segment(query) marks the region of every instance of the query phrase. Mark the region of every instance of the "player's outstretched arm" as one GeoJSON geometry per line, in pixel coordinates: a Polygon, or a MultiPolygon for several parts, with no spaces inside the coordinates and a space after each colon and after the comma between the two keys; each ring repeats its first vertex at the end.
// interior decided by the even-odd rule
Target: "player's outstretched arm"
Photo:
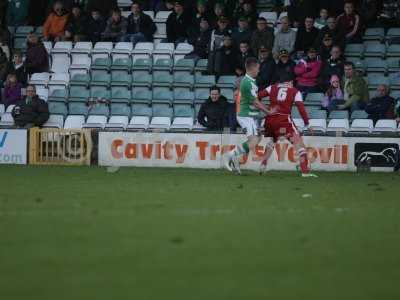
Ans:
{"type": "Polygon", "coordinates": [[[270,115],[270,111],[267,106],[263,103],[257,98],[256,98],[253,103],[253,104],[255,107],[263,112],[268,115],[269,113],[270,115]]]}

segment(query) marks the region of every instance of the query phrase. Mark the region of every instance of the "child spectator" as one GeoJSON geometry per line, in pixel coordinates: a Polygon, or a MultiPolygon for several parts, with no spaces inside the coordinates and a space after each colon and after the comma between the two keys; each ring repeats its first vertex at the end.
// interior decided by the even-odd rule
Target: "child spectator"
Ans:
{"type": "Polygon", "coordinates": [[[331,111],[336,109],[337,105],[344,104],[344,95],[340,85],[340,80],[338,76],[333,74],[330,80],[330,85],[326,92],[321,104],[322,108],[331,111]]]}
{"type": "Polygon", "coordinates": [[[6,107],[13,104],[17,104],[21,99],[21,93],[22,85],[21,83],[17,81],[17,78],[15,74],[9,74],[4,85],[4,91],[2,100],[3,104],[5,104],[6,107]]]}
{"type": "Polygon", "coordinates": [[[322,8],[319,15],[320,17],[315,20],[314,26],[318,29],[320,30],[321,29],[327,25],[328,13],[327,9],[323,8],[322,8]]]}

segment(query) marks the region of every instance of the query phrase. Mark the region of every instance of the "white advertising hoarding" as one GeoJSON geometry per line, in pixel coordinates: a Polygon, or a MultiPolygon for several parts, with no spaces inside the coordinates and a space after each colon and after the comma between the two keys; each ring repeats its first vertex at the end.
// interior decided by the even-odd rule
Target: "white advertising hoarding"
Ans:
{"type": "Polygon", "coordinates": [[[0,129],[0,164],[27,164],[27,130],[7,129],[0,129]]]}

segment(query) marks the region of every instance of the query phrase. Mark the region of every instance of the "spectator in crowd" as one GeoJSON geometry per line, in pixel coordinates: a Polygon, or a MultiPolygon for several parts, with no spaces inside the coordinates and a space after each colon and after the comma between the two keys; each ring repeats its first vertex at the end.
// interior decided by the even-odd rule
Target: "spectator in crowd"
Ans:
{"type": "Polygon", "coordinates": [[[232,31],[232,37],[235,43],[235,45],[241,45],[239,44],[245,41],[250,41],[253,32],[252,31],[249,27],[248,19],[246,17],[242,16],[241,16],[238,21],[238,27],[234,28],[232,31]]]}
{"type": "Polygon", "coordinates": [[[208,68],[208,73],[213,74],[217,65],[216,60],[216,55],[219,50],[223,46],[223,42],[224,36],[230,36],[231,32],[231,31],[228,27],[229,21],[226,17],[222,16],[218,21],[217,26],[218,24],[217,28],[212,31],[209,45],[208,68]]]}
{"type": "Polygon", "coordinates": [[[294,71],[296,64],[290,57],[290,56],[287,50],[283,49],[282,49],[279,54],[278,62],[276,66],[275,72],[273,80],[273,83],[277,82],[280,78],[286,76],[281,74],[287,74],[288,76],[286,77],[291,78],[295,79],[294,78],[296,77],[294,71]]]}
{"type": "Polygon", "coordinates": [[[261,17],[257,19],[257,29],[254,31],[250,40],[251,42],[251,48],[254,54],[255,53],[259,53],[259,49],[261,45],[267,48],[272,49],[272,48],[274,44],[274,32],[272,28],[268,27],[267,21],[265,18],[261,17]]]}
{"type": "Polygon", "coordinates": [[[105,20],[98,9],[94,8],[91,12],[87,22],[87,28],[86,37],[87,35],[89,41],[93,43],[98,43],[101,39],[102,33],[103,33],[106,27],[106,22],[105,20]]]}
{"type": "Polygon", "coordinates": [[[166,22],[167,40],[169,43],[173,43],[177,44],[185,41],[188,37],[188,31],[192,26],[192,22],[191,15],[186,12],[182,3],[177,1],[174,6],[174,10],[168,17],[166,22]]]}
{"type": "Polygon", "coordinates": [[[73,4],[70,16],[68,23],[66,27],[65,35],[65,39],[70,41],[77,42],[86,40],[87,23],[87,19],[86,15],[84,15],[81,8],[79,4],[73,4]]]}
{"type": "Polygon", "coordinates": [[[354,8],[354,4],[351,2],[346,2],[344,6],[344,13],[338,16],[337,20],[336,20],[339,30],[344,33],[346,43],[357,43],[362,42],[361,34],[362,32],[361,19],[359,15],[355,12],[354,8]]]}
{"type": "Polygon", "coordinates": [[[345,103],[341,105],[338,105],[338,109],[342,110],[346,109],[357,110],[363,110],[368,102],[369,100],[369,94],[367,85],[363,78],[356,72],[353,62],[344,62],[344,76],[343,80],[344,92],[344,97],[345,103]]]}
{"type": "Polygon", "coordinates": [[[5,23],[3,23],[0,19],[0,39],[3,45],[7,45],[10,46],[11,44],[11,35],[9,30],[5,23]]]}
{"type": "Polygon", "coordinates": [[[7,58],[8,61],[10,58],[10,48],[8,44],[4,43],[1,36],[0,37],[0,47],[5,54],[7,58]]]}
{"type": "Polygon", "coordinates": [[[21,99],[21,94],[22,84],[18,82],[16,75],[11,73],[7,77],[6,81],[4,85],[4,91],[2,99],[2,102],[6,107],[13,104],[17,104],[21,99]]]}
{"type": "Polygon", "coordinates": [[[272,53],[271,48],[268,48],[262,45],[259,49],[258,57],[260,65],[260,70],[258,76],[256,80],[259,89],[262,89],[267,87],[272,84],[276,69],[276,64],[274,58],[272,57],[272,53]]]}
{"type": "Polygon", "coordinates": [[[222,17],[226,17],[226,15],[224,7],[221,3],[215,3],[213,11],[213,16],[211,22],[211,27],[215,28],[219,26],[218,22],[222,17]]]}
{"type": "Polygon", "coordinates": [[[239,15],[244,17],[248,20],[250,28],[254,29],[256,27],[257,13],[255,9],[254,5],[251,0],[245,0],[242,7],[243,7],[243,12],[239,15]]]}
{"type": "Polygon", "coordinates": [[[289,18],[291,22],[292,22],[294,27],[300,27],[300,24],[304,24],[304,22],[307,16],[315,16],[317,13],[318,6],[316,5],[315,0],[291,0],[289,5],[287,9],[289,18]]]}
{"type": "Polygon", "coordinates": [[[327,34],[331,36],[335,45],[339,45],[343,50],[344,48],[345,40],[344,35],[337,26],[336,19],[333,17],[329,17],[327,21],[327,25],[321,29],[315,42],[314,47],[318,48],[321,43],[322,43],[323,39],[327,34]]]}
{"type": "Polygon", "coordinates": [[[317,29],[321,30],[323,28],[327,25],[328,14],[328,10],[324,8],[323,7],[320,11],[319,18],[316,19],[314,25],[317,29]]]}
{"type": "Polygon", "coordinates": [[[213,74],[216,74],[217,76],[226,75],[234,75],[235,73],[236,60],[237,56],[237,51],[235,47],[232,39],[230,35],[225,35],[223,41],[223,46],[216,52],[214,70],[213,74]]]}
{"type": "Polygon", "coordinates": [[[53,10],[49,15],[46,20],[43,26],[43,32],[44,40],[49,41],[59,41],[64,38],[66,26],[69,18],[69,14],[63,7],[61,2],[58,1],[54,3],[53,10]]]}
{"type": "Polygon", "coordinates": [[[373,25],[371,24],[376,24],[377,17],[379,13],[379,5],[381,1],[373,0],[363,0],[361,4],[361,17],[363,21],[364,24],[373,25]]]}
{"type": "Polygon", "coordinates": [[[321,60],[328,60],[331,55],[331,51],[333,47],[333,41],[332,36],[331,36],[328,34],[327,33],[323,39],[322,43],[319,48],[317,48],[320,55],[321,60]]]}
{"type": "Polygon", "coordinates": [[[200,124],[210,131],[221,131],[225,128],[229,126],[228,118],[229,114],[229,105],[226,98],[221,95],[220,87],[214,86],[210,88],[210,96],[205,103],[202,104],[198,114],[197,118],[200,124]]]}
{"type": "Polygon", "coordinates": [[[245,1],[243,0],[237,0],[239,1],[235,1],[235,3],[230,7],[234,7],[232,8],[234,9],[230,10],[231,14],[229,14],[227,11],[227,15],[229,15],[233,18],[236,19],[243,15],[244,9],[243,10],[243,5],[245,1]]]}
{"type": "Polygon", "coordinates": [[[235,72],[238,77],[243,76],[245,73],[245,62],[248,57],[254,57],[254,55],[251,50],[248,42],[246,41],[244,41],[240,43],[239,48],[239,52],[237,55],[236,61],[236,65],[235,72]]]}
{"type": "Polygon", "coordinates": [[[400,5],[399,1],[395,0],[383,0],[381,9],[377,17],[377,26],[379,26],[383,27],[387,29],[391,27],[399,27],[400,25],[400,5]]]}
{"type": "Polygon", "coordinates": [[[395,103],[395,99],[389,96],[389,91],[388,86],[382,84],[377,87],[377,93],[376,97],[372,98],[369,103],[365,106],[365,110],[368,114],[368,118],[373,120],[375,124],[375,122],[380,119],[393,119],[395,116],[394,111],[395,103]]]}
{"type": "Polygon", "coordinates": [[[127,19],[122,16],[121,15],[121,11],[118,9],[114,9],[112,12],[111,17],[107,20],[106,27],[103,33],[102,34],[102,40],[107,41],[116,42],[120,41],[122,37],[126,35],[127,29],[127,19]]]}
{"type": "Polygon", "coordinates": [[[273,50],[273,54],[275,58],[278,58],[279,54],[281,50],[286,50],[289,54],[293,53],[296,40],[296,32],[292,29],[290,27],[289,19],[288,17],[285,17],[281,18],[281,29],[277,32],[275,36],[273,50]]]}
{"type": "Polygon", "coordinates": [[[26,71],[29,75],[36,73],[49,72],[49,59],[47,51],[45,47],[35,34],[28,35],[27,48],[26,56],[24,64],[26,71]]]}
{"type": "Polygon", "coordinates": [[[4,49],[0,48],[0,86],[2,86],[2,84],[5,80],[8,73],[8,60],[6,54],[3,50],[4,49]]]}
{"type": "Polygon", "coordinates": [[[193,46],[193,52],[185,56],[185,58],[190,58],[195,60],[196,61],[199,59],[206,59],[208,54],[208,47],[210,42],[211,36],[211,30],[209,25],[209,21],[205,18],[203,18],[200,22],[200,28],[199,32],[195,35],[189,36],[189,41],[193,46]]]}
{"type": "Polygon", "coordinates": [[[28,13],[29,0],[8,0],[7,13],[7,25],[10,26],[21,26],[26,25],[26,24],[28,13]]]}
{"type": "Polygon", "coordinates": [[[118,5],[117,0],[87,0],[87,4],[86,7],[87,11],[99,10],[101,15],[107,18],[113,10],[117,9],[118,5]]]}
{"type": "Polygon", "coordinates": [[[138,42],[153,42],[153,36],[157,29],[151,17],[143,13],[139,4],[134,2],[131,6],[131,13],[128,17],[127,22],[128,22],[127,29],[127,33],[122,39],[123,41],[128,42],[132,42],[134,47],[138,42]]]}
{"type": "Polygon", "coordinates": [[[295,47],[295,51],[297,52],[297,56],[299,59],[303,57],[306,50],[313,46],[319,32],[317,28],[314,27],[314,19],[311,17],[306,17],[305,21],[304,22],[304,26],[300,27],[298,30],[296,38],[295,47]]]}
{"type": "Polygon", "coordinates": [[[336,109],[338,105],[340,105],[344,104],[344,96],[343,91],[340,85],[340,78],[336,75],[332,75],[330,79],[330,85],[326,92],[321,104],[322,108],[331,111],[336,109]]]}
{"type": "Polygon", "coordinates": [[[13,60],[9,63],[8,72],[11,73],[15,74],[18,82],[22,84],[24,87],[27,83],[27,77],[28,77],[27,73],[25,69],[22,53],[18,51],[15,51],[13,56],[13,60]]]}
{"type": "Polygon", "coordinates": [[[15,106],[12,111],[12,115],[15,123],[17,127],[24,128],[30,128],[36,126],[41,126],[48,120],[49,116],[49,112],[47,103],[36,95],[36,90],[34,85],[28,85],[26,89],[26,97],[22,100],[18,102],[15,106]]]}
{"type": "Polygon", "coordinates": [[[319,91],[318,84],[318,77],[321,71],[322,62],[318,59],[316,50],[314,48],[310,48],[307,53],[307,57],[299,61],[294,70],[295,74],[296,74],[297,86],[298,89],[305,94],[310,93],[317,92],[319,91]]]}
{"type": "Polygon", "coordinates": [[[343,68],[344,60],[342,56],[342,52],[339,46],[333,46],[330,53],[330,57],[326,60],[323,61],[321,75],[320,73],[321,87],[324,91],[328,88],[332,75],[336,75],[340,78],[342,78],[344,73],[343,68]]]}
{"type": "Polygon", "coordinates": [[[199,28],[200,22],[204,19],[206,19],[208,22],[212,21],[213,17],[212,18],[212,13],[209,12],[205,0],[198,0],[197,3],[196,7],[196,11],[195,20],[193,26],[194,30],[191,31],[196,32],[199,28]]]}

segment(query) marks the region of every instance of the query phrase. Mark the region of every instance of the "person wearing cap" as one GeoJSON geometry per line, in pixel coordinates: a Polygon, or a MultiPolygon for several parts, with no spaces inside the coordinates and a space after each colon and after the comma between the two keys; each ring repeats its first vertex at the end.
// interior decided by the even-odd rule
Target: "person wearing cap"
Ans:
{"type": "Polygon", "coordinates": [[[86,15],[83,14],[81,6],[77,4],[73,4],[69,20],[66,26],[65,35],[65,39],[70,41],[77,42],[81,41],[86,40],[86,28],[88,20],[86,16],[86,15]]]}
{"type": "Polygon", "coordinates": [[[153,36],[156,31],[156,26],[150,16],[147,15],[142,12],[141,7],[139,3],[133,2],[131,6],[131,13],[127,19],[127,34],[122,37],[120,41],[127,42],[133,42],[133,47],[139,42],[153,42],[153,36]]]}
{"type": "Polygon", "coordinates": [[[317,51],[313,48],[308,48],[307,55],[304,59],[300,59],[294,70],[296,76],[297,86],[298,89],[305,94],[310,93],[317,92],[319,91],[318,84],[318,77],[321,70],[322,62],[318,59],[317,55],[317,51]]]}
{"type": "Polygon", "coordinates": [[[257,27],[255,31],[254,31],[250,40],[251,40],[251,48],[254,54],[255,53],[259,53],[259,50],[261,46],[263,46],[267,48],[272,49],[274,42],[274,32],[272,28],[268,26],[266,18],[260,17],[257,20],[257,27]]]}
{"type": "Polygon", "coordinates": [[[238,26],[233,29],[232,32],[232,37],[236,45],[239,45],[241,42],[246,41],[250,41],[252,35],[252,31],[249,27],[248,19],[244,16],[241,16],[238,21],[238,26]]]}
{"type": "Polygon", "coordinates": [[[239,45],[239,53],[237,54],[235,72],[238,77],[243,76],[245,73],[245,61],[246,61],[248,57],[254,57],[254,55],[251,50],[248,41],[242,41],[239,45]]]}
{"type": "Polygon", "coordinates": [[[89,41],[93,42],[91,43],[96,43],[100,41],[102,32],[105,30],[106,25],[106,21],[97,8],[93,8],[93,9],[88,17],[86,28],[86,35],[89,41]]]}
{"type": "Polygon", "coordinates": [[[295,46],[295,50],[297,53],[297,58],[301,58],[306,50],[313,46],[316,39],[319,33],[318,29],[314,27],[314,21],[313,17],[306,17],[305,21],[304,22],[304,26],[300,27],[298,30],[296,38],[295,46]]]}
{"type": "Polygon", "coordinates": [[[281,74],[286,74],[291,78],[295,78],[294,67],[295,69],[296,64],[294,60],[292,60],[287,50],[283,49],[282,49],[279,54],[278,62],[277,62],[273,79],[273,83],[279,82],[279,78],[283,75],[281,74]]]}
{"type": "Polygon", "coordinates": [[[220,49],[216,51],[213,72],[210,73],[218,76],[227,75],[235,75],[235,70],[237,54],[237,50],[230,35],[228,34],[223,37],[223,45],[220,49]]]}
{"type": "Polygon", "coordinates": [[[317,47],[321,60],[325,60],[329,58],[330,57],[330,53],[332,49],[333,45],[333,41],[332,36],[331,36],[328,34],[326,34],[321,45],[318,47],[317,47]]]}
{"type": "Polygon", "coordinates": [[[257,77],[256,81],[259,88],[260,89],[264,88],[272,84],[276,69],[276,64],[274,59],[272,55],[271,49],[266,47],[262,45],[260,48],[258,53],[258,57],[260,65],[260,71],[257,77]]]}
{"type": "Polygon", "coordinates": [[[285,50],[291,55],[294,50],[294,46],[296,41],[296,38],[297,32],[290,28],[290,24],[289,19],[288,17],[284,17],[282,18],[281,19],[281,27],[275,35],[273,50],[273,54],[275,58],[278,58],[279,54],[281,50],[285,50]]]}
{"type": "Polygon", "coordinates": [[[182,2],[176,1],[175,3],[173,12],[169,15],[166,22],[167,40],[170,43],[180,43],[185,41],[188,37],[188,31],[192,26],[192,19],[190,15],[185,10],[182,2]]]}

